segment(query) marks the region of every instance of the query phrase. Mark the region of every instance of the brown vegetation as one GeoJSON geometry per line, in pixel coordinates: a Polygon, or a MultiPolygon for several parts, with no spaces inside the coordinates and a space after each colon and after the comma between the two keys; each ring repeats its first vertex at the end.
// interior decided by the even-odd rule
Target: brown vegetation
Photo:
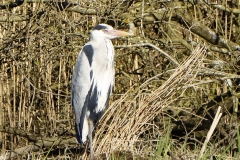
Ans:
{"type": "MultiPolygon", "coordinates": [[[[223,115],[214,134],[216,149],[213,154],[225,150],[225,146],[230,144],[229,149],[231,153],[238,148],[236,139],[239,123],[238,119],[239,113],[238,108],[239,92],[240,18],[239,1],[197,1],[176,1],[172,2],[155,0],[101,1],[77,1],[19,0],[13,1],[3,0],[0,4],[0,145],[1,157],[32,156],[41,159],[48,156],[54,156],[59,159],[68,157],[85,159],[88,155],[83,147],[76,144],[75,138],[73,109],[70,105],[70,87],[72,71],[77,55],[82,47],[89,39],[89,34],[92,27],[99,23],[107,23],[119,28],[133,32],[134,36],[113,41],[116,51],[115,62],[116,74],[115,89],[105,113],[95,130],[94,143],[95,156],[108,156],[114,152],[119,151],[129,153],[133,156],[145,157],[150,156],[155,157],[157,141],[167,133],[169,124],[176,149],[180,143],[187,143],[190,150],[195,145],[201,146],[219,105],[223,107],[223,115]]],[[[168,153],[174,157],[180,153],[168,153]]]]}

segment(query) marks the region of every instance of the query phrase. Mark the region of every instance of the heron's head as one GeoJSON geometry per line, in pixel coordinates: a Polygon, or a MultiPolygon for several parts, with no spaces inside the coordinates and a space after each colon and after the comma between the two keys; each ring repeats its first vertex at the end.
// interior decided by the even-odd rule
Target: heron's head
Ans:
{"type": "Polygon", "coordinates": [[[94,27],[94,28],[91,32],[91,39],[113,39],[118,37],[130,35],[130,33],[123,31],[113,29],[113,27],[109,25],[105,24],[98,24],[98,25],[94,27]]]}

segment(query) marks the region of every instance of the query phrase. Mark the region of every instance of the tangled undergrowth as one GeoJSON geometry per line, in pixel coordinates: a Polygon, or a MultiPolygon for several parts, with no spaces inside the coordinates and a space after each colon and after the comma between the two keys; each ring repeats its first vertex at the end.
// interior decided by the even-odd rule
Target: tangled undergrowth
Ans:
{"type": "Polygon", "coordinates": [[[150,159],[176,159],[199,158],[199,153],[216,113],[218,107],[221,106],[223,114],[205,150],[203,158],[238,159],[240,146],[239,129],[239,54],[239,5],[237,1],[155,1],[140,1],[136,0],[122,1],[67,1],[17,1],[0,1],[0,127],[0,143],[1,159],[7,159],[13,157],[39,159],[49,158],[64,159],[84,159],[88,157],[87,147],[77,145],[75,138],[73,110],[70,104],[70,87],[72,71],[77,55],[82,47],[89,39],[89,34],[92,27],[99,23],[107,23],[123,30],[133,32],[134,36],[113,41],[116,51],[115,60],[116,78],[114,92],[103,117],[95,130],[94,141],[94,150],[96,158],[125,159],[150,159]]]}

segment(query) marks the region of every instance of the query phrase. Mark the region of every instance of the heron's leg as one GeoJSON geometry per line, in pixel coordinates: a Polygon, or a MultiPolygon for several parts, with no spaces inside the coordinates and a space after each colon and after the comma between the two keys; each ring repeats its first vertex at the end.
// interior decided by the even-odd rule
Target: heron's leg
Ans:
{"type": "Polygon", "coordinates": [[[93,153],[92,142],[92,135],[93,127],[93,123],[90,119],[88,122],[90,123],[88,123],[89,125],[89,134],[88,135],[89,141],[90,155],[91,160],[92,158],[93,153]]]}

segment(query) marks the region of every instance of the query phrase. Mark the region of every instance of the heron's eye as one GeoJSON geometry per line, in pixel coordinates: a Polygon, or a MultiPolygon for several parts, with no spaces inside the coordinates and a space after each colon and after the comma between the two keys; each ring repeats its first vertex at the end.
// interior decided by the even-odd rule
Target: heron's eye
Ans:
{"type": "Polygon", "coordinates": [[[108,32],[104,29],[102,29],[102,31],[103,33],[108,32]]]}

